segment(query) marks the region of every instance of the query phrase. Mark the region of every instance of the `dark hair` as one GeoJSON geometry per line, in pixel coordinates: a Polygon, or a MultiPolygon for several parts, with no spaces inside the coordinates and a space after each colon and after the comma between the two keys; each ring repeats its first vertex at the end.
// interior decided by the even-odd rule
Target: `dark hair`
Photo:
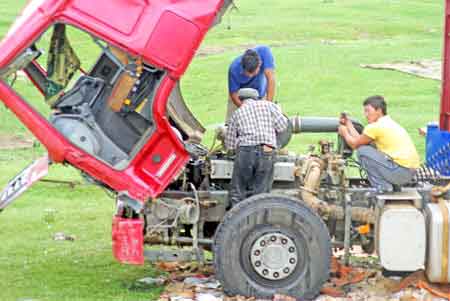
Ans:
{"type": "Polygon", "coordinates": [[[375,109],[381,109],[383,114],[383,115],[387,115],[387,105],[385,100],[382,96],[377,95],[369,97],[364,101],[363,106],[367,106],[369,105],[375,109]]]}
{"type": "Polygon", "coordinates": [[[256,51],[252,49],[248,49],[244,54],[242,57],[241,64],[244,70],[249,73],[253,73],[258,67],[261,61],[260,57],[256,51]]]}

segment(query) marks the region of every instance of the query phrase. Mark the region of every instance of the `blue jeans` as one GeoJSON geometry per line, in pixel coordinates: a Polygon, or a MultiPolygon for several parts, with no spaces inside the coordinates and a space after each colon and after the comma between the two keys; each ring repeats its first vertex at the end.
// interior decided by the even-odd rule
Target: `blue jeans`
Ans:
{"type": "Polygon", "coordinates": [[[231,182],[230,199],[233,206],[239,202],[253,195],[268,192],[271,190],[273,181],[274,163],[274,152],[265,152],[262,145],[258,145],[256,146],[240,146],[237,151],[236,157],[234,163],[234,167],[231,182]]]}
{"type": "Polygon", "coordinates": [[[361,165],[367,172],[370,184],[379,191],[393,191],[393,185],[402,185],[411,181],[415,174],[415,170],[401,166],[394,162],[390,157],[376,149],[375,147],[367,145],[358,147],[357,152],[359,160],[361,165]]]}

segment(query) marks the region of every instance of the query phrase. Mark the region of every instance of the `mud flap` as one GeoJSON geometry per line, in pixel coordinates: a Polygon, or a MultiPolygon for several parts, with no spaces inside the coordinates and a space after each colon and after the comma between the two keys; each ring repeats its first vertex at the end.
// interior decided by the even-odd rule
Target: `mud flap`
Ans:
{"type": "Polygon", "coordinates": [[[140,265],[144,264],[144,241],[143,236],[144,221],[141,219],[132,219],[115,216],[113,219],[112,229],[113,253],[114,256],[119,262],[129,264],[140,265]]]}
{"type": "Polygon", "coordinates": [[[48,174],[49,160],[47,154],[32,163],[15,177],[14,179],[10,181],[0,194],[0,212],[14,201],[18,197],[35,183],[48,174]]]}

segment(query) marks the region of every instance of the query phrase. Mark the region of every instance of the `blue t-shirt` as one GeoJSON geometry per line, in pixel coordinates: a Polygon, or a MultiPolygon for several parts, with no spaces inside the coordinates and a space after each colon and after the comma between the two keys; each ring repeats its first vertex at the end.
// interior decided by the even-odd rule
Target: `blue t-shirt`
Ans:
{"type": "Polygon", "coordinates": [[[274,59],[271,51],[269,47],[265,46],[259,46],[254,49],[258,54],[261,59],[261,66],[259,72],[256,76],[252,77],[246,76],[243,68],[241,64],[242,55],[236,58],[232,63],[229,68],[228,78],[229,90],[230,93],[234,93],[243,88],[252,88],[257,89],[261,98],[267,94],[267,80],[263,72],[267,69],[275,69],[274,59]]]}

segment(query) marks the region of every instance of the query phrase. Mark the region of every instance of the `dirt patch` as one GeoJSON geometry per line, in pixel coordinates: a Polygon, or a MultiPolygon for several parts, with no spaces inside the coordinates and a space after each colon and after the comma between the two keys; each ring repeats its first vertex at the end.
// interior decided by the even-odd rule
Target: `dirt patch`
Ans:
{"type": "Polygon", "coordinates": [[[25,137],[16,135],[10,135],[0,134],[0,150],[6,150],[23,149],[32,148],[35,142],[35,140],[29,137],[25,137]]]}
{"type": "Polygon", "coordinates": [[[396,62],[381,64],[376,64],[360,65],[364,68],[387,70],[392,70],[410,74],[420,77],[432,79],[437,80],[441,80],[441,61],[439,60],[424,59],[424,60],[404,62],[396,62]]]}

